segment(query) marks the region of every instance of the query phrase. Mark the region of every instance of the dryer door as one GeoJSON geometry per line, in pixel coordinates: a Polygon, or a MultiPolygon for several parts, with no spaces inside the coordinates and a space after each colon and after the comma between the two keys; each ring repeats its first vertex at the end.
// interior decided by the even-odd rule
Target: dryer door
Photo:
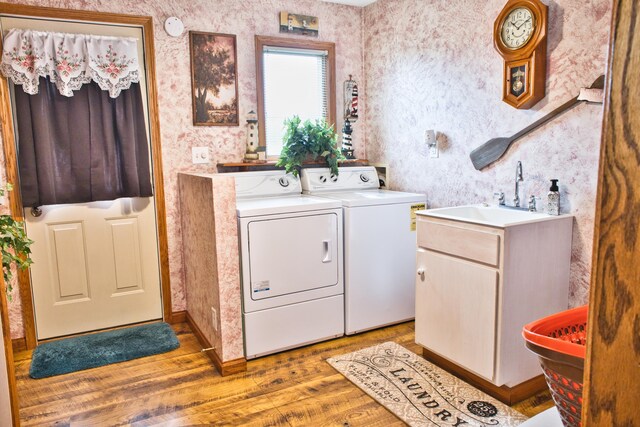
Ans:
{"type": "Polygon", "coordinates": [[[334,286],[341,283],[339,266],[341,253],[338,249],[339,218],[335,212],[273,219],[256,219],[248,223],[248,236],[250,283],[251,300],[259,300],[334,286]]]}

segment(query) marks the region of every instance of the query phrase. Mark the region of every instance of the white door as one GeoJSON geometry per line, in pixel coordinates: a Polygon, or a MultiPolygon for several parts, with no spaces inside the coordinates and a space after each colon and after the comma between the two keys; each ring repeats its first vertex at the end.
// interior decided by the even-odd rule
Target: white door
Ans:
{"type": "Polygon", "coordinates": [[[419,249],[417,255],[416,304],[415,335],[416,342],[426,348],[489,380],[493,380],[494,372],[498,271],[480,264],[433,252],[419,249]]]}
{"type": "Polygon", "coordinates": [[[162,318],[158,255],[153,198],[124,198],[113,201],[78,204],[43,206],[41,217],[32,216],[29,208],[25,209],[25,217],[28,236],[33,240],[31,274],[38,339],[42,339],[162,318]]]}
{"type": "MultiPolygon", "coordinates": [[[[41,217],[31,216],[30,208],[25,208],[25,218],[28,237],[33,239],[31,276],[37,334],[37,339],[42,339],[162,318],[162,308],[154,198],[125,198],[107,202],[43,206],[41,217]]],[[[93,24],[2,16],[0,22],[3,31],[16,28],[86,34],[106,35],[137,38],[140,67],[144,67],[143,33],[141,27],[93,24]]],[[[146,81],[145,72],[140,72],[140,81],[145,117],[148,117],[146,81]]]]}

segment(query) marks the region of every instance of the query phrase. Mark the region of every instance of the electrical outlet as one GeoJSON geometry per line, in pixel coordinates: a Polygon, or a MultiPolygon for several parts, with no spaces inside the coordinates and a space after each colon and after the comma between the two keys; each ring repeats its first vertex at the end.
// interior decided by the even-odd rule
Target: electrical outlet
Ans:
{"type": "Polygon", "coordinates": [[[429,157],[432,158],[438,158],[439,156],[439,151],[437,143],[430,146],[429,147],[429,157]]]}
{"type": "Polygon", "coordinates": [[[209,151],[208,147],[192,147],[192,163],[195,164],[205,164],[209,163],[209,151]]]}
{"type": "Polygon", "coordinates": [[[211,307],[212,313],[212,321],[213,327],[215,331],[218,331],[217,311],[214,307],[211,307]]]}

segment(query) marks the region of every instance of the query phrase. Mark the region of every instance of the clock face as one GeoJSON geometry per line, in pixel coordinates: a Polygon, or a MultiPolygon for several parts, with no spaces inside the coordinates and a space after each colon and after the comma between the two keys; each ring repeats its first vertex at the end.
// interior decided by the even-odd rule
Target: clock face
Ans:
{"type": "Polygon", "coordinates": [[[500,35],[502,41],[506,47],[513,50],[523,48],[531,38],[534,32],[536,24],[534,15],[532,13],[527,7],[517,7],[508,13],[501,26],[500,35]]]}

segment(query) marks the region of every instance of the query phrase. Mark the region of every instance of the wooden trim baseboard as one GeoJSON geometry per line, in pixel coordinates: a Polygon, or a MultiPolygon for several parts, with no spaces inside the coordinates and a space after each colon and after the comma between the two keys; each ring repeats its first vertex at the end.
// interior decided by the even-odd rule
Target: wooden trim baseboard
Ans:
{"type": "Polygon", "coordinates": [[[547,385],[543,375],[538,376],[512,387],[504,386],[498,386],[481,377],[474,374],[446,359],[428,350],[423,348],[423,357],[434,364],[502,402],[508,405],[512,405],[530,397],[546,389],[547,385]]]}
{"type": "Polygon", "coordinates": [[[11,340],[12,347],[13,351],[14,354],[18,352],[25,351],[27,350],[27,341],[25,337],[20,337],[22,338],[15,338],[11,340]]]}
{"type": "Polygon", "coordinates": [[[187,321],[186,314],[188,313],[184,310],[180,311],[176,311],[171,313],[171,318],[165,321],[170,324],[174,324],[183,323],[187,321]]]}
{"type": "Polygon", "coordinates": [[[226,376],[247,371],[247,362],[245,358],[240,358],[225,362],[223,362],[217,351],[204,335],[187,310],[186,313],[186,321],[203,348],[210,349],[205,352],[212,361],[218,372],[220,372],[221,376],[226,376]]]}

